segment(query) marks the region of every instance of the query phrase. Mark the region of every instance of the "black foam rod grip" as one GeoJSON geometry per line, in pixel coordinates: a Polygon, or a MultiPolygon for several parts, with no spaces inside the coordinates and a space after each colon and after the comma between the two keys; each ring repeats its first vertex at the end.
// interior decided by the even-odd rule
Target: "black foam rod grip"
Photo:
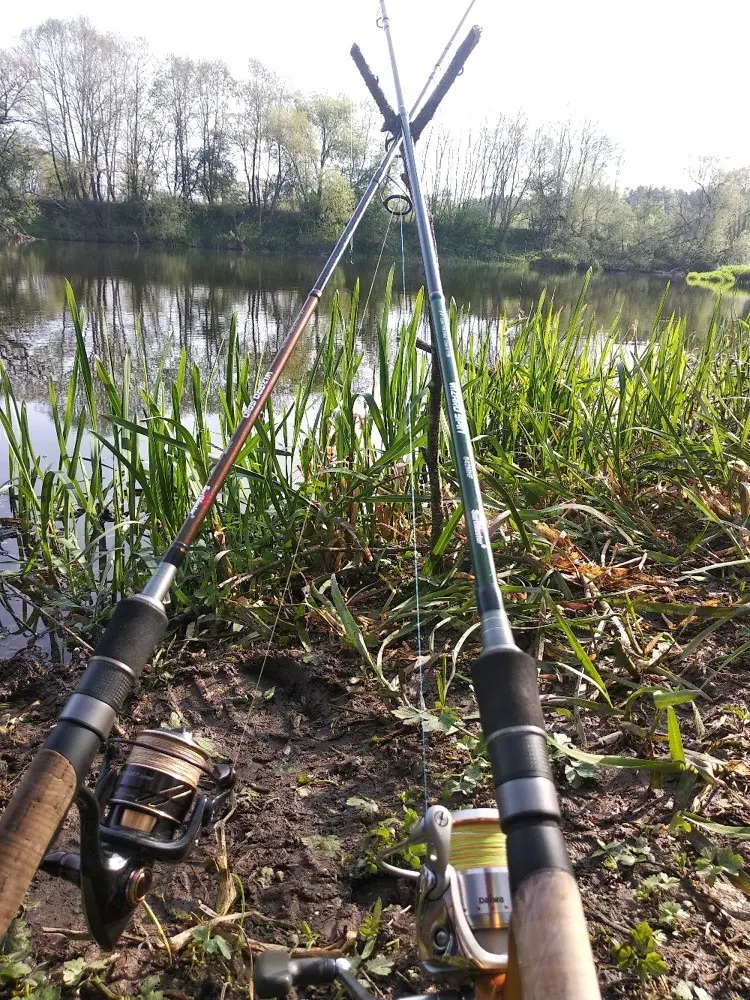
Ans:
{"type": "Polygon", "coordinates": [[[106,657],[122,662],[138,677],[151,656],[155,647],[165,632],[168,619],[161,604],[138,593],[119,602],[106,629],[95,648],[94,657],[106,657]]]}
{"type": "Polygon", "coordinates": [[[149,599],[137,594],[121,601],[117,606],[89,661],[88,667],[76,689],[77,693],[96,698],[111,706],[117,714],[121,712],[141,673],[166,629],[167,617],[162,607],[149,599]]]}
{"type": "Polygon", "coordinates": [[[358,45],[355,43],[351,48],[350,53],[360,73],[384,120],[383,130],[396,134],[399,128],[399,122],[398,117],[387,100],[379,84],[379,80],[373,73],[365,59],[358,45]]]}
{"type": "Polygon", "coordinates": [[[458,75],[460,74],[468,57],[479,42],[481,35],[481,29],[475,25],[469,32],[459,47],[444,74],[411,125],[412,138],[416,142],[422,132],[434,115],[437,109],[458,75]]]}
{"type": "Polygon", "coordinates": [[[516,648],[503,648],[483,653],[474,663],[471,671],[485,739],[489,742],[494,734],[511,727],[532,726],[544,730],[544,722],[538,690],[536,661],[529,655],[516,648]]]}

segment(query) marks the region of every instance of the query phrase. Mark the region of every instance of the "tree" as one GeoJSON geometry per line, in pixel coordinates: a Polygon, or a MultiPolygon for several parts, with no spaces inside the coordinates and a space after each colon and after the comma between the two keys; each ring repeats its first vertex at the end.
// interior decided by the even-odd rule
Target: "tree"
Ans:
{"type": "Polygon", "coordinates": [[[236,86],[227,66],[222,60],[200,62],[197,67],[197,115],[199,134],[199,147],[196,159],[197,186],[207,203],[213,204],[227,196],[231,190],[235,177],[235,167],[231,159],[231,121],[232,103],[236,86]]]}
{"type": "Polygon", "coordinates": [[[563,247],[567,238],[584,238],[587,226],[587,215],[597,187],[606,182],[606,173],[612,162],[614,150],[611,140],[592,123],[586,122],[578,128],[569,119],[539,131],[534,147],[533,162],[529,185],[530,195],[530,215],[532,223],[545,244],[554,247],[563,247]]]}
{"type": "Polygon", "coordinates": [[[348,98],[317,94],[306,100],[298,99],[293,113],[287,117],[285,133],[285,149],[289,158],[295,183],[295,191],[303,207],[317,219],[321,210],[325,177],[327,171],[344,163],[352,141],[353,104],[348,98]]]}
{"type": "Polygon", "coordinates": [[[198,79],[196,65],[192,60],[170,55],[157,76],[153,90],[153,97],[163,122],[162,168],[168,192],[189,200],[197,186],[196,164],[198,152],[192,136],[198,111],[197,104],[198,79]]]}
{"type": "Polygon", "coordinates": [[[521,111],[513,117],[502,115],[492,128],[486,127],[477,152],[480,175],[480,195],[487,200],[490,224],[498,227],[498,244],[504,247],[509,229],[519,213],[523,199],[531,182],[533,167],[539,142],[539,135],[530,136],[527,117],[521,111]]]}
{"type": "Polygon", "coordinates": [[[123,165],[122,188],[123,195],[127,200],[145,202],[153,195],[158,175],[157,157],[164,140],[164,123],[157,112],[154,97],[154,86],[152,60],[144,39],[137,39],[129,51],[127,69],[127,81],[123,133],[123,150],[121,160],[123,165]]]}
{"type": "Polygon", "coordinates": [[[0,50],[0,225],[13,223],[18,212],[22,209],[33,171],[34,152],[22,129],[25,120],[23,104],[29,87],[28,67],[13,53],[0,50]]]}
{"type": "Polygon", "coordinates": [[[115,35],[98,33],[85,17],[70,21],[50,20],[21,34],[21,52],[31,79],[28,94],[29,119],[40,142],[51,158],[60,193],[64,197],[102,201],[115,199],[117,165],[126,89],[127,57],[124,45],[115,35]]]}
{"type": "Polygon", "coordinates": [[[248,65],[249,79],[238,86],[238,108],[235,115],[234,142],[240,154],[246,184],[247,202],[257,210],[259,222],[267,212],[272,213],[277,207],[287,175],[288,161],[281,143],[276,114],[287,105],[286,89],[282,81],[257,60],[251,59],[248,65]]]}

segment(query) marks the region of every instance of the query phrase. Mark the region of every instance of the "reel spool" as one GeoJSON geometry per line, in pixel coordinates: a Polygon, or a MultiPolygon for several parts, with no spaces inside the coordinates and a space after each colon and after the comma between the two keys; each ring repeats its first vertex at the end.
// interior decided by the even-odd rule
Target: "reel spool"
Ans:
{"type": "Polygon", "coordinates": [[[419,882],[416,915],[418,948],[424,969],[432,975],[458,977],[480,973],[503,978],[508,964],[508,929],[511,915],[510,888],[505,842],[496,809],[476,809],[451,812],[442,806],[431,806],[406,840],[381,853],[377,860],[383,871],[419,882]],[[427,850],[420,872],[395,867],[384,860],[408,846],[425,842],[427,850]]]}
{"type": "Polygon", "coordinates": [[[94,793],[82,784],[76,798],[80,816],[80,854],[57,852],[46,855],[40,869],[80,886],[84,913],[93,938],[102,948],[112,949],[137,906],[143,901],[151,886],[155,861],[179,862],[188,855],[202,829],[226,813],[235,779],[234,769],[229,764],[214,764],[188,731],[182,729],[145,731],[135,740],[112,739],[108,743],[94,793]],[[119,767],[117,761],[124,746],[130,750],[127,760],[119,767]]]}
{"type": "Polygon", "coordinates": [[[101,799],[98,786],[104,782],[111,782],[114,786],[111,793],[105,796],[101,835],[105,840],[123,842],[122,835],[134,831],[162,843],[172,843],[175,834],[186,822],[203,776],[215,777],[209,767],[208,755],[195,741],[191,733],[184,730],[146,730],[135,741],[111,740],[108,748],[130,745],[131,751],[124,768],[118,773],[111,766],[100,777],[97,789],[97,798],[101,799]]]}

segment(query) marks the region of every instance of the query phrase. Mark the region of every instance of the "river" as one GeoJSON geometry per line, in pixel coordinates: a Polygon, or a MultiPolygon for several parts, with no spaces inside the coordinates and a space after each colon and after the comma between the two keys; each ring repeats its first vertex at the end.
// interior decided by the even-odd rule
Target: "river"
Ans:
{"type": "MultiPolygon", "coordinates": [[[[104,350],[103,328],[105,324],[115,357],[122,357],[140,321],[148,364],[155,365],[167,347],[174,358],[182,345],[203,369],[213,364],[233,313],[237,314],[241,346],[252,354],[269,356],[279,343],[316,277],[323,260],[256,256],[194,251],[170,252],[88,244],[55,244],[39,242],[0,252],[0,355],[10,371],[18,397],[45,405],[49,377],[61,388],[69,372],[74,335],[65,305],[64,280],[68,278],[87,317],[87,333],[93,354],[104,350]]],[[[532,270],[468,263],[443,265],[445,291],[464,309],[464,323],[491,333],[501,313],[513,318],[532,309],[544,289],[565,312],[576,302],[583,280],[582,274],[544,275],[532,270]]],[[[623,335],[648,334],[668,281],[664,276],[597,273],[592,277],[587,296],[588,316],[604,329],[618,322],[623,335]]],[[[373,285],[369,311],[362,324],[362,348],[366,356],[375,349],[369,317],[380,313],[388,268],[395,263],[399,292],[401,287],[401,262],[383,259],[373,284],[374,262],[348,260],[336,272],[313,322],[306,351],[304,340],[295,369],[299,372],[312,356],[316,332],[329,323],[334,291],[346,305],[355,278],[360,275],[363,301],[373,285]]],[[[685,315],[690,332],[698,338],[707,330],[716,297],[710,290],[689,287],[680,279],[671,283],[664,312],[685,315]]],[[[750,317],[750,294],[726,298],[721,305],[724,313],[750,317]]],[[[417,260],[406,268],[407,299],[411,302],[422,278],[417,260]]]]}

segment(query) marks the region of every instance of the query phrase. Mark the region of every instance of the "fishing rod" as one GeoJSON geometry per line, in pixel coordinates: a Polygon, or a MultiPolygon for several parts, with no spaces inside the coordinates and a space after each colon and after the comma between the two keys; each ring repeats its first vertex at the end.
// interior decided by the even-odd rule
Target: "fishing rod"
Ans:
{"type": "Polygon", "coordinates": [[[447,398],[449,424],[474,573],[483,651],[472,667],[472,676],[493,777],[500,821],[506,839],[510,892],[512,899],[510,989],[519,984],[523,1000],[593,1000],[600,996],[590,943],[580,897],[561,829],[561,815],[547,750],[545,729],[537,683],[536,661],[516,647],[499,588],[455,356],[437,256],[417,168],[409,118],[404,103],[398,67],[385,0],[380,0],[382,23],[386,35],[403,140],[402,147],[417,224],[421,254],[425,272],[435,345],[447,398]]]}
{"type": "MultiPolygon", "coordinates": [[[[380,24],[385,30],[398,108],[398,125],[428,291],[433,347],[446,391],[449,426],[475,579],[483,651],[472,667],[472,677],[499,808],[452,812],[440,805],[429,807],[406,841],[385,850],[377,860],[385,871],[417,881],[416,940],[423,967],[452,988],[438,992],[438,1000],[450,1000],[468,993],[479,1000],[597,1000],[600,994],[581,900],[561,830],[561,814],[549,759],[534,659],[517,647],[509,624],[497,578],[434,243],[415,160],[413,130],[405,107],[385,0],[380,0],[380,24]],[[412,844],[426,843],[426,854],[419,873],[395,867],[387,859],[412,844]]],[[[255,984],[259,998],[284,997],[292,986],[339,982],[357,1000],[372,1000],[372,995],[353,977],[347,960],[296,959],[269,953],[256,961],[255,984]]]]}
{"type": "MultiPolygon", "coordinates": [[[[191,734],[182,729],[145,731],[133,740],[109,739],[115,723],[168,624],[165,606],[173,582],[204,520],[230,472],[369,205],[386,178],[402,144],[400,135],[390,145],[244,413],[227,447],[218,460],[177,535],[141,592],[119,601],[77,687],[65,705],[56,724],[24,774],[0,818],[0,940],[6,933],[38,868],[80,886],[83,911],[92,936],[103,948],[112,948],[151,886],[155,861],[178,861],[187,856],[201,830],[228,811],[235,777],[232,767],[214,763],[191,734]],[[74,801],[80,814],[80,852],[57,852],[44,856],[74,801]],[[86,788],[86,778],[103,745],[104,758],[94,792],[86,788]]],[[[433,70],[413,110],[423,128],[458,75],[478,40],[478,32],[469,32],[425,104],[419,107],[471,9],[472,1],[433,70]]],[[[385,101],[376,79],[362,59],[357,63],[375,100],[385,101]]]]}

